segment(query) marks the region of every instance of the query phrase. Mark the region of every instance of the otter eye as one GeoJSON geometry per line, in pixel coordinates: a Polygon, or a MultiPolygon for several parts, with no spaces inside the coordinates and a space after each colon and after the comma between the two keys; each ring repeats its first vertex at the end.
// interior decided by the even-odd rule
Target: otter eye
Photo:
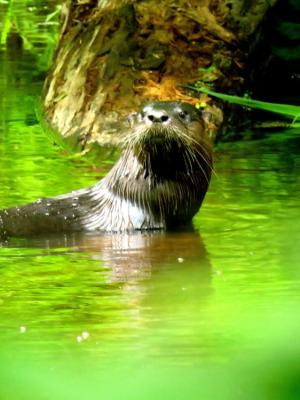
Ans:
{"type": "Polygon", "coordinates": [[[183,111],[179,111],[179,113],[178,114],[181,119],[186,119],[187,115],[188,115],[187,112],[183,111]]]}

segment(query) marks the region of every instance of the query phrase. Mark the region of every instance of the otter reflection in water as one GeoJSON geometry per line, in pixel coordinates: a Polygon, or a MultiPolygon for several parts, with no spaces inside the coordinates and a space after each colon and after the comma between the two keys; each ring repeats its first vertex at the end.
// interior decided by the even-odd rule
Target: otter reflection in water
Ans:
{"type": "Polygon", "coordinates": [[[97,231],[116,232],[140,230],[166,229],[188,224],[200,207],[209,185],[212,167],[212,146],[206,134],[201,113],[189,104],[178,102],[154,102],[146,105],[137,113],[129,117],[131,130],[124,140],[124,150],[119,160],[104,179],[93,186],[50,199],[43,199],[27,205],[7,209],[0,211],[0,230],[3,236],[21,236],[52,232],[97,231]]]}
{"type": "MultiPolygon", "coordinates": [[[[164,268],[166,272],[175,270],[181,273],[181,283],[184,276],[189,281],[191,273],[187,273],[188,270],[197,276],[197,282],[205,284],[206,289],[210,288],[211,268],[210,258],[200,233],[192,230],[166,232],[157,230],[155,231],[139,231],[128,233],[122,232],[118,233],[84,232],[45,234],[14,239],[2,244],[3,247],[15,249],[41,249],[41,253],[33,252],[37,255],[60,257],[65,255],[68,260],[71,254],[79,254],[80,263],[74,263],[74,268],[79,270],[86,269],[94,273],[99,271],[95,265],[99,265],[100,270],[104,267],[106,272],[103,272],[108,282],[130,282],[150,279],[155,272],[164,268]],[[97,263],[90,263],[93,259],[97,263]],[[85,257],[80,257],[81,253],[85,257]]],[[[58,274],[64,274],[66,270],[62,269],[58,274]]],[[[191,283],[196,283],[193,279],[191,283]]]]}

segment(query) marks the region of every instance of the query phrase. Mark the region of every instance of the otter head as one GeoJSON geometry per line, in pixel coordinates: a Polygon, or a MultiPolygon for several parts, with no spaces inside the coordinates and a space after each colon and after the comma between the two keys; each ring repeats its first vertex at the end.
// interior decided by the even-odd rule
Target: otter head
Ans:
{"type": "Polygon", "coordinates": [[[191,142],[192,140],[203,141],[204,133],[204,125],[202,116],[200,111],[188,103],[166,101],[146,103],[138,112],[130,115],[128,119],[132,130],[132,135],[129,136],[131,141],[141,145],[150,142],[153,144],[170,142],[177,142],[178,144],[187,140],[191,142]]]}
{"type": "Polygon", "coordinates": [[[129,120],[131,128],[131,133],[126,137],[125,142],[127,148],[136,156],[140,163],[144,165],[147,171],[151,171],[161,177],[170,178],[183,174],[192,174],[201,170],[208,180],[212,168],[211,150],[211,144],[206,135],[202,113],[190,104],[181,102],[175,102],[164,101],[160,102],[152,102],[145,105],[136,113],[130,115],[129,120]]]}

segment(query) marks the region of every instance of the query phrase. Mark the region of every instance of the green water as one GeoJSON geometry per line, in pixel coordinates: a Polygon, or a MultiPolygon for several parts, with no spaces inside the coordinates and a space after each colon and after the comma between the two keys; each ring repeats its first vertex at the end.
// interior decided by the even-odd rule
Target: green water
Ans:
{"type": "MultiPolygon", "coordinates": [[[[299,205],[300,191],[300,131],[293,130],[274,134],[260,141],[225,144],[217,148],[215,167],[216,173],[201,211],[194,220],[195,232],[118,235],[62,235],[14,239],[0,246],[0,399],[160,399],[297,399],[300,395],[299,375],[300,371],[300,257],[299,253],[300,233],[299,205]]],[[[88,160],[72,157],[49,140],[35,120],[34,103],[41,90],[42,77],[34,72],[38,61],[29,51],[5,51],[1,50],[0,90],[3,94],[0,101],[0,206],[5,207],[67,192],[93,183],[103,176],[115,159],[100,156],[95,166],[88,160]]]]}

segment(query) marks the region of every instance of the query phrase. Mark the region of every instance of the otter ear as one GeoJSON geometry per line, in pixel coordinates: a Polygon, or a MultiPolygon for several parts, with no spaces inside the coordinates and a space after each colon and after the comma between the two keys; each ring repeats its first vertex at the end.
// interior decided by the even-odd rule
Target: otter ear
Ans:
{"type": "Polygon", "coordinates": [[[218,108],[214,106],[207,106],[205,109],[201,110],[201,114],[204,121],[207,125],[208,125],[212,124],[216,126],[220,126],[223,121],[223,115],[222,111],[218,108]]]}
{"type": "Polygon", "coordinates": [[[205,128],[205,130],[210,138],[214,141],[216,136],[216,133],[221,124],[223,120],[223,115],[222,111],[218,108],[214,106],[207,106],[206,108],[201,111],[201,114],[204,122],[205,128]]]}
{"type": "Polygon", "coordinates": [[[137,114],[135,111],[134,113],[130,113],[127,118],[127,120],[129,124],[130,127],[132,127],[136,121],[136,118],[137,114]]]}

